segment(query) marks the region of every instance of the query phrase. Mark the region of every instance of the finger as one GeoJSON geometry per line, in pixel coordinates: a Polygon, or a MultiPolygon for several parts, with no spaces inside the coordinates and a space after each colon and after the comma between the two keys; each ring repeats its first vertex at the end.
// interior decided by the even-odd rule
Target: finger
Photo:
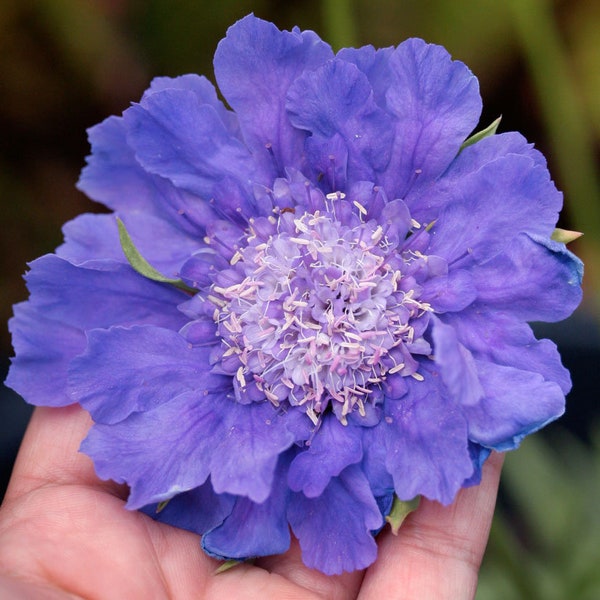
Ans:
{"type": "Polygon", "coordinates": [[[37,407],[33,414],[20,448],[6,495],[7,500],[18,497],[44,485],[53,484],[79,484],[100,488],[123,498],[127,489],[112,482],[103,482],[96,476],[91,459],[79,451],[79,447],[91,425],[92,421],[88,413],[76,404],[68,407],[58,408],[37,407]]]}
{"type": "Polygon", "coordinates": [[[486,545],[495,504],[503,455],[493,453],[484,466],[482,481],[480,485],[461,490],[452,506],[443,506],[436,502],[423,500],[418,510],[411,514],[403,525],[398,536],[393,536],[388,529],[379,536],[379,556],[375,564],[366,572],[359,600],[377,600],[381,598],[392,600],[412,599],[429,600],[466,600],[474,597],[477,583],[477,575],[486,545]]]}

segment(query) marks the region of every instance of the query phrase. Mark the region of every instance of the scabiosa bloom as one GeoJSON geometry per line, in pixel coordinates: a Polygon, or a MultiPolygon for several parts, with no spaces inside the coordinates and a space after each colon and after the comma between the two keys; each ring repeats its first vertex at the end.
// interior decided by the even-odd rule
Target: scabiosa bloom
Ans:
{"type": "Polygon", "coordinates": [[[492,449],[504,451],[561,414],[571,381],[552,342],[536,339],[526,322],[565,319],[580,301],[581,263],[552,237],[562,199],[549,177],[543,157],[516,132],[466,139],[479,121],[481,104],[476,77],[442,48],[413,38],[394,48],[332,50],[312,32],[283,32],[251,15],[231,27],[214,56],[216,80],[229,109],[205,77],[156,78],[139,103],[90,130],[92,152],[78,186],[114,214],[83,215],[64,226],[65,242],[55,253],[33,261],[27,278],[31,299],[17,306],[11,325],[16,353],[7,382],[33,404],[57,406],[78,402],[95,421],[81,449],[93,458],[98,476],[129,484],[128,508],[144,510],[154,518],[202,534],[202,548],[213,557],[236,559],[282,553],[289,547],[290,528],[299,539],[305,563],[329,574],[364,568],[376,559],[375,533],[382,527],[395,495],[405,501],[421,495],[448,505],[462,487],[478,483],[483,463],[492,449]]]}

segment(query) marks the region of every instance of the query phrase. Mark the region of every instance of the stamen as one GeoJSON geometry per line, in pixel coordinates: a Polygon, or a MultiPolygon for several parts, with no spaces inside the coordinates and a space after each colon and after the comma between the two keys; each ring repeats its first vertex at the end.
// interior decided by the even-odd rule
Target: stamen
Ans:
{"type": "Polygon", "coordinates": [[[362,215],[366,215],[368,211],[367,210],[363,205],[358,202],[359,201],[354,200],[353,203],[362,215]]]}
{"type": "MultiPolygon", "coordinates": [[[[391,376],[397,374],[409,375],[405,362],[389,366],[390,350],[415,342],[415,319],[426,318],[432,307],[419,299],[418,289],[399,289],[403,279],[401,259],[411,266],[411,277],[418,259],[426,266],[427,256],[407,250],[400,256],[384,236],[383,227],[371,222],[350,226],[337,222],[333,209],[344,196],[338,192],[326,195],[331,207],[330,213],[318,211],[291,216],[282,210],[268,218],[275,226],[268,240],[257,237],[251,224],[243,247],[235,252],[230,261],[230,271],[222,280],[239,282],[228,286],[212,285],[208,299],[215,307],[213,317],[222,340],[222,358],[228,361],[227,371],[233,369],[229,361],[239,361],[235,374],[236,383],[245,390],[249,375],[263,396],[276,407],[285,402],[292,406],[303,406],[307,416],[317,427],[324,411],[335,404],[340,423],[347,424],[347,416],[354,411],[365,417],[367,402],[378,402],[381,395],[373,392],[391,376]]],[[[357,201],[352,201],[362,218],[368,210],[357,201]]],[[[417,381],[424,381],[421,374],[414,372],[410,376],[417,381]]],[[[429,348],[424,342],[419,348],[429,348]]]]}

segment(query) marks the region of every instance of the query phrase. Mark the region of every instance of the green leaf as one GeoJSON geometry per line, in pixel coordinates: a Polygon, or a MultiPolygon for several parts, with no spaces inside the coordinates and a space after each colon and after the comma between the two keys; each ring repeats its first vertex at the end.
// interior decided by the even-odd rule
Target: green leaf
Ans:
{"type": "Polygon", "coordinates": [[[551,236],[552,240],[566,244],[567,244],[581,237],[583,234],[582,232],[572,231],[559,228],[555,228],[551,236]]]}
{"type": "Polygon", "coordinates": [[[485,138],[495,134],[501,121],[502,117],[500,116],[487,127],[484,129],[474,134],[466,140],[463,143],[460,148],[459,153],[465,148],[485,138]]]}
{"type": "Polygon", "coordinates": [[[418,496],[409,501],[402,501],[396,496],[394,496],[394,500],[390,512],[386,518],[386,521],[390,524],[392,533],[396,536],[400,528],[406,517],[412,512],[418,508],[421,497],[418,496]]]}
{"type": "Polygon", "coordinates": [[[184,291],[194,294],[198,291],[187,285],[181,280],[166,277],[146,261],[135,246],[122,220],[117,217],[117,221],[121,246],[128,261],[135,271],[145,277],[154,281],[170,284],[184,291]]]}

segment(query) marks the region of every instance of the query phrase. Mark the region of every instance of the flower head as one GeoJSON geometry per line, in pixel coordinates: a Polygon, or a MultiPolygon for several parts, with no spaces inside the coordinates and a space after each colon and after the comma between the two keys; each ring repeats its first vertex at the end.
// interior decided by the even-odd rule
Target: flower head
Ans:
{"type": "Polygon", "coordinates": [[[289,544],[289,526],[299,539],[305,563],[330,574],[367,567],[376,557],[375,537],[396,496],[405,501],[420,495],[449,504],[460,488],[478,483],[482,465],[491,450],[507,450],[562,413],[571,381],[552,342],[535,339],[527,321],[565,319],[580,301],[581,263],[552,237],[562,199],[549,177],[543,157],[517,133],[495,134],[464,144],[480,118],[481,104],[476,77],[442,48],[413,38],[392,49],[345,49],[336,54],[312,32],[285,32],[250,15],[231,27],[214,56],[216,80],[230,108],[226,108],[207,79],[193,75],[155,79],[141,101],[90,130],[92,152],[78,186],[115,214],[83,215],[64,226],[65,242],[55,253],[33,261],[27,279],[32,297],[16,307],[11,325],[16,351],[8,382],[31,403],[58,406],[77,402],[91,413],[94,424],[81,448],[93,458],[98,476],[129,484],[128,507],[202,534],[202,547],[213,556],[237,559],[285,552],[289,544]],[[145,274],[122,243],[123,235],[153,270],[145,274]]]}

